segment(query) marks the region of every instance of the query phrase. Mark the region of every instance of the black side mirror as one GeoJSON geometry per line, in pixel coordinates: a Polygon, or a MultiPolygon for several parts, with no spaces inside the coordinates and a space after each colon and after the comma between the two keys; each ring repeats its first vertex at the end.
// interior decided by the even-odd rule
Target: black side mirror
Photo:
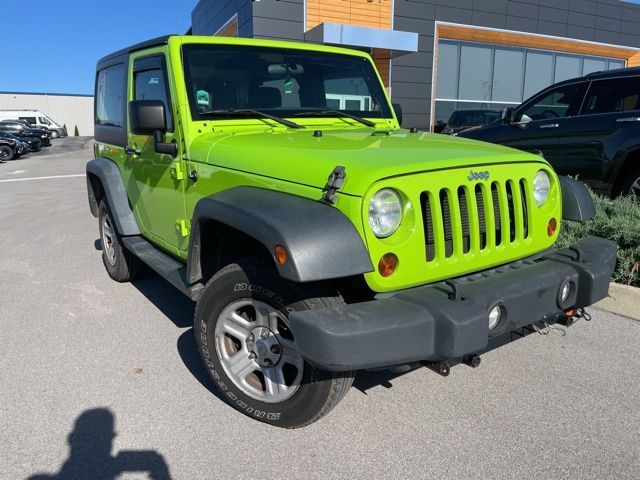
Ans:
{"type": "Polygon", "coordinates": [[[514,109],[511,107],[506,107],[502,112],[502,119],[503,123],[513,123],[514,115],[514,109]]]}
{"type": "Polygon", "coordinates": [[[154,148],[157,153],[166,154],[176,157],[179,148],[175,142],[169,143],[164,143],[167,127],[164,102],[157,100],[134,100],[129,103],[129,110],[130,126],[131,132],[137,135],[152,135],[154,138],[154,148]]]}
{"type": "Polygon", "coordinates": [[[393,103],[392,106],[393,108],[399,124],[402,125],[403,116],[402,107],[399,103],[393,103]]]}

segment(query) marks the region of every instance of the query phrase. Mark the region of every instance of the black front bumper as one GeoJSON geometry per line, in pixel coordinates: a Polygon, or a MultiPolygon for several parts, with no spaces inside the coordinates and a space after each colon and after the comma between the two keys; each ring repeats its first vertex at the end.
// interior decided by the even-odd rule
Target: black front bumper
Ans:
{"type": "Polygon", "coordinates": [[[610,279],[616,260],[616,248],[610,241],[595,237],[589,237],[572,247],[532,257],[488,271],[442,283],[397,292],[383,299],[331,308],[296,312],[290,315],[290,326],[302,354],[308,362],[327,370],[338,371],[385,367],[420,361],[452,360],[486,350],[491,339],[541,320],[554,324],[568,309],[589,306],[607,296],[610,279]],[[502,307],[502,319],[496,328],[489,330],[488,313],[495,304],[502,307]],[[560,291],[566,282],[572,282],[570,298],[561,303],[560,291]]]}

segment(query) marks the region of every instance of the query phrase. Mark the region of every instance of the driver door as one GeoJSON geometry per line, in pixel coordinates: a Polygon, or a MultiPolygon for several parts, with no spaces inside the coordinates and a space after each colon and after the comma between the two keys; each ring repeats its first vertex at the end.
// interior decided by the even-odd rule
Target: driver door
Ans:
{"type": "MultiPolygon", "coordinates": [[[[181,150],[175,157],[155,152],[154,138],[149,135],[138,135],[128,132],[128,154],[125,166],[129,196],[139,222],[148,238],[171,252],[176,253],[187,248],[188,242],[188,228],[185,209],[185,168],[181,150]]],[[[129,100],[159,100],[164,103],[167,127],[165,142],[169,143],[175,141],[180,146],[180,133],[176,125],[171,99],[172,95],[166,57],[163,49],[155,49],[138,54],[132,54],[130,59],[129,100]]]]}
{"type": "Polygon", "coordinates": [[[515,113],[514,122],[504,127],[509,130],[506,140],[498,143],[534,153],[541,153],[552,165],[558,154],[558,139],[566,128],[570,116],[576,114],[580,107],[578,99],[582,99],[583,93],[583,83],[573,83],[550,88],[537,96],[519,108],[515,113]]]}

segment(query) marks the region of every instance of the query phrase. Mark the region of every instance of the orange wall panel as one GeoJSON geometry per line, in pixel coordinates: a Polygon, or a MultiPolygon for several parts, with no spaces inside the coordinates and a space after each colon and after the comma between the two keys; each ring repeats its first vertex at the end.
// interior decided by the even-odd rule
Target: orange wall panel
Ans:
{"type": "Polygon", "coordinates": [[[325,22],[346,24],[378,28],[390,29],[392,22],[391,16],[392,10],[392,0],[307,0],[306,5],[306,26],[307,30],[325,22]]]}

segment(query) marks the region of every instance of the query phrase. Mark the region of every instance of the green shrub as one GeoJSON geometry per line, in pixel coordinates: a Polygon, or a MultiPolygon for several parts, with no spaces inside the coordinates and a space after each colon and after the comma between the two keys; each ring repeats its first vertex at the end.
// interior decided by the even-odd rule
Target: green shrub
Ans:
{"type": "Polygon", "coordinates": [[[584,223],[567,221],[562,223],[561,230],[557,245],[559,247],[565,247],[576,242],[589,235],[599,236],[613,241],[618,246],[618,258],[616,268],[613,275],[613,280],[617,282],[640,286],[640,203],[635,198],[627,197],[619,197],[613,200],[592,194],[596,208],[596,214],[594,218],[584,223]]]}

